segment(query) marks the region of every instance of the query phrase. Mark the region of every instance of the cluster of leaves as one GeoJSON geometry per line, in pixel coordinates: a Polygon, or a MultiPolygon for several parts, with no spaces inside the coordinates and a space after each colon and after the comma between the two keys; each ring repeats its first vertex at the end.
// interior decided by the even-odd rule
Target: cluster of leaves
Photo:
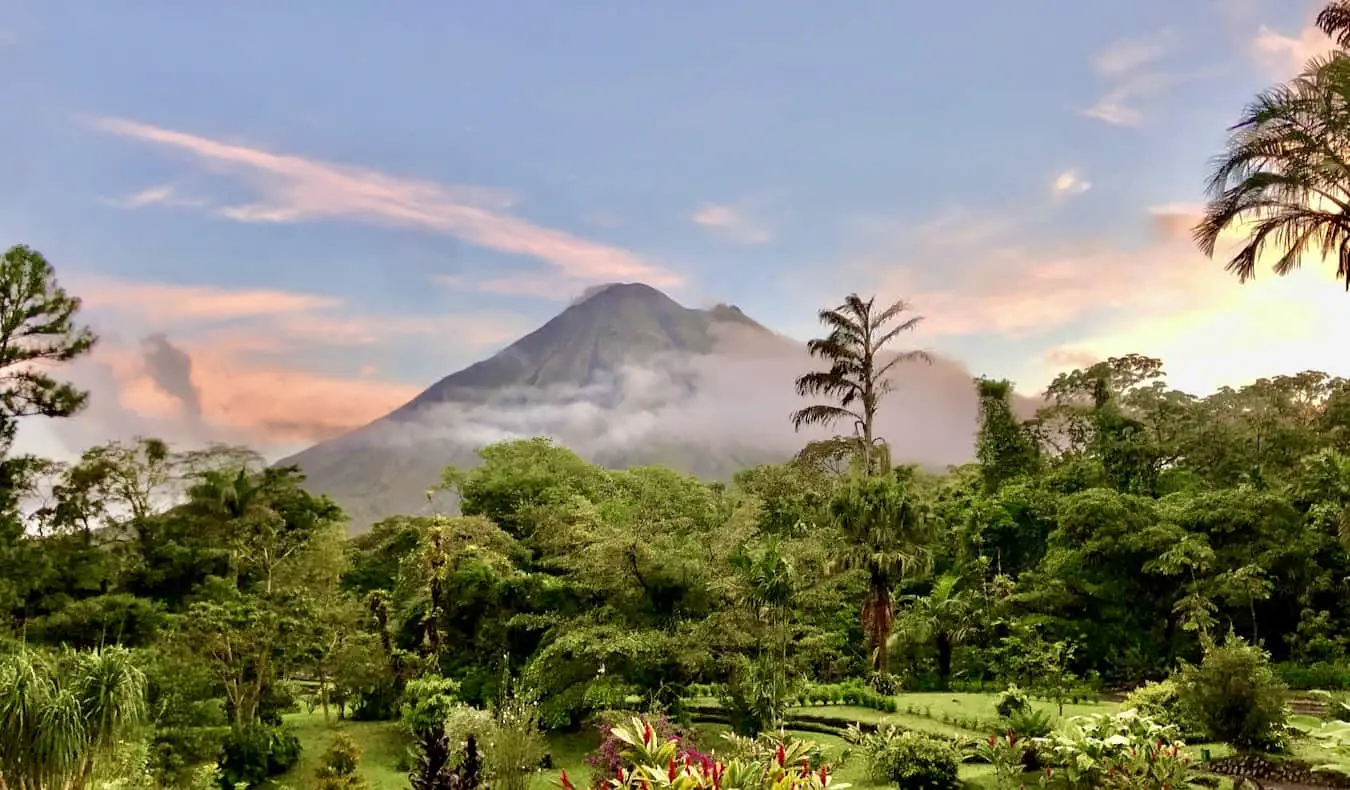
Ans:
{"type": "Polygon", "coordinates": [[[1191,759],[1173,728],[1158,723],[1132,709],[1116,713],[1072,718],[1050,736],[1036,740],[1040,758],[1046,765],[1043,786],[1068,790],[1094,790],[1098,788],[1129,790],[1167,790],[1186,786],[1186,779],[1191,769],[1191,759]]]}
{"type": "MultiPolygon", "coordinates": [[[[611,728],[612,737],[624,745],[620,758],[622,763],[610,783],[611,788],[669,788],[673,790],[824,790],[831,787],[841,790],[849,785],[833,782],[830,766],[820,763],[820,751],[814,744],[796,739],[778,739],[768,736],[750,739],[732,735],[728,739],[729,758],[725,760],[682,747],[678,738],[662,739],[649,721],[636,717],[611,728]]],[[[574,790],[571,781],[564,771],[560,780],[565,790],[574,790]]]]}

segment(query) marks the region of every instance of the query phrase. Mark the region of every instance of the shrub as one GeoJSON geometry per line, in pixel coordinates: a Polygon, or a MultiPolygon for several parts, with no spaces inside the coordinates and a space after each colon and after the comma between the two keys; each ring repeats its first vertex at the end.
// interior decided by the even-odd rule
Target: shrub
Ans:
{"type": "Polygon", "coordinates": [[[960,785],[957,775],[961,757],[952,741],[916,731],[902,731],[892,726],[888,726],[863,735],[855,726],[850,728],[845,737],[857,746],[867,763],[869,776],[875,782],[893,784],[901,790],[918,790],[922,788],[936,790],[956,790],[960,785]]]}
{"type": "Polygon", "coordinates": [[[868,686],[877,693],[888,697],[896,695],[902,690],[903,684],[900,676],[887,672],[873,672],[868,676],[867,681],[868,686]]]}
{"type": "Polygon", "coordinates": [[[1021,738],[1026,739],[1043,737],[1050,734],[1054,728],[1054,723],[1049,713],[1042,710],[1027,707],[1017,711],[1005,719],[1006,729],[1011,731],[1021,738]]]}
{"type": "Polygon", "coordinates": [[[1176,729],[1159,724],[1131,709],[1110,715],[1104,714],[1070,719],[1065,728],[1035,742],[1041,759],[1048,764],[1041,786],[1061,790],[1169,790],[1186,787],[1190,766],[1190,758],[1176,737],[1176,729]]]}
{"type": "Polygon", "coordinates": [[[298,762],[301,750],[299,739],[287,729],[265,724],[258,724],[231,731],[224,739],[219,763],[221,788],[231,790],[240,784],[252,787],[260,784],[268,778],[285,772],[298,762]]]}
{"type": "Polygon", "coordinates": [[[1182,708],[1210,740],[1227,743],[1241,750],[1283,750],[1287,742],[1288,710],[1285,705],[1287,687],[1276,677],[1265,651],[1231,634],[1222,645],[1211,646],[1198,666],[1186,665],[1177,676],[1182,708]]]}
{"type": "Polygon", "coordinates": [[[1131,691],[1125,698],[1122,704],[1122,709],[1134,709],[1158,723],[1176,727],[1182,738],[1186,740],[1195,740],[1203,737],[1204,733],[1201,729],[1187,713],[1181,701],[1181,688],[1176,679],[1169,678],[1158,682],[1151,681],[1131,691]]]}
{"type": "Polygon", "coordinates": [[[360,746],[345,732],[338,732],[324,755],[322,763],[316,772],[318,790],[359,790],[365,787],[365,782],[358,774],[362,753],[360,746]]]}
{"type": "Polygon", "coordinates": [[[995,704],[996,713],[1001,718],[1007,718],[1016,712],[1024,710],[1030,707],[1030,700],[1026,692],[1014,685],[1009,685],[998,697],[995,704]]]}
{"type": "Polygon", "coordinates": [[[429,675],[409,682],[404,689],[401,719],[411,734],[419,738],[441,734],[450,715],[459,705],[459,686],[455,681],[435,675],[429,675]]]}
{"type": "Polygon", "coordinates": [[[494,790],[525,790],[538,767],[544,751],[540,729],[538,704],[529,696],[512,693],[501,701],[493,712],[494,725],[487,741],[485,752],[488,771],[494,790]]]}

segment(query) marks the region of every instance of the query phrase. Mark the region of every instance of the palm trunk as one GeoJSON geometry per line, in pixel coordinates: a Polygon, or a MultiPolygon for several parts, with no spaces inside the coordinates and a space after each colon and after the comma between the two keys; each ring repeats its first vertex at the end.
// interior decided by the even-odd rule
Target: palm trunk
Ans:
{"type": "Polygon", "coordinates": [[[939,689],[943,691],[949,690],[953,647],[951,636],[947,633],[939,632],[936,637],[939,689]]]}

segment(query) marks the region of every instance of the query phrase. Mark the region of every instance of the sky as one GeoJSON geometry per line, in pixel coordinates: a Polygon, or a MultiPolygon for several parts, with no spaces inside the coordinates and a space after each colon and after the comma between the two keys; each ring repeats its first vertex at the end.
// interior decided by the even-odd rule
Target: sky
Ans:
{"type": "Polygon", "coordinates": [[[1193,249],[1188,233],[1202,202],[1207,163],[1253,93],[1290,76],[1329,44],[1311,24],[1319,4],[1302,0],[1137,0],[1131,3],[975,0],[956,6],[876,0],[692,2],[407,0],[397,3],[0,0],[0,246],[27,243],[48,257],[102,342],[70,375],[93,395],[79,421],[25,425],[20,448],[59,457],[128,432],[245,442],[270,452],[296,448],[382,416],[446,374],[491,354],[560,311],[589,285],[643,281],[694,307],[730,302],[772,328],[802,339],[816,334],[815,312],[852,292],[909,300],[926,321],[908,341],[1035,393],[1058,372],[1131,351],[1163,358],[1172,384],[1195,393],[1310,368],[1350,376],[1348,296],[1318,260],[1282,280],[1264,270],[1244,286],[1193,249]]]}

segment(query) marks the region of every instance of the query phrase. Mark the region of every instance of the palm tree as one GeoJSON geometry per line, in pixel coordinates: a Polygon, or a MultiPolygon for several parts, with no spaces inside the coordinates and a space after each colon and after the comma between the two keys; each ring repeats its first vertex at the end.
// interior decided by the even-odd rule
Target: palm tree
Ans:
{"type": "Polygon", "coordinates": [[[1316,19],[1316,25],[1342,48],[1350,48],[1350,0],[1333,0],[1319,14],[1316,19]]]}
{"type": "Polygon", "coordinates": [[[931,535],[925,512],[905,486],[893,477],[872,476],[852,479],[832,500],[829,507],[830,516],[839,531],[839,552],[835,561],[839,569],[864,571],[868,578],[868,590],[861,609],[861,624],[872,651],[873,666],[877,671],[886,672],[889,666],[889,638],[894,621],[892,589],[899,580],[928,566],[930,553],[931,535]]]}
{"type": "Polygon", "coordinates": [[[1212,258],[1221,234],[1235,226],[1250,224],[1245,241],[1226,266],[1244,282],[1254,276],[1258,258],[1267,251],[1276,254],[1272,269],[1281,276],[1298,268],[1304,255],[1313,251],[1337,259],[1337,275],[1350,291],[1350,55],[1336,53],[1311,62],[1305,72],[1287,83],[1264,91],[1245,111],[1240,121],[1231,128],[1225,152],[1214,160],[1205,215],[1194,229],[1195,240],[1206,255],[1212,258]]]}
{"type": "Polygon", "coordinates": [[[879,358],[888,344],[903,332],[913,330],[923,321],[922,316],[914,316],[892,325],[910,306],[902,299],[879,311],[874,308],[875,297],[863,300],[855,293],[848,296],[839,307],[819,311],[818,318],[830,331],[827,337],[809,340],[807,344],[809,353],[828,362],[830,369],[810,372],[796,379],[795,388],[800,397],[831,397],[837,403],[812,405],[794,412],[791,417],[795,431],[812,424],[830,426],[841,420],[852,421],[863,468],[868,475],[874,472],[875,419],[880,399],[894,387],[886,375],[897,363],[917,360],[932,362],[926,352],[919,350],[903,351],[881,364],[879,358]]]}
{"type": "Polygon", "coordinates": [[[82,790],[90,785],[97,769],[107,764],[123,737],[143,721],[146,711],[146,677],[132,662],[130,652],[120,647],[82,652],[69,651],[55,657],[24,646],[11,655],[0,657],[0,790],[82,790]]]}
{"type": "Polygon", "coordinates": [[[924,596],[905,596],[909,604],[908,619],[913,625],[916,632],[926,639],[931,639],[937,654],[939,690],[947,690],[949,686],[953,649],[967,639],[976,624],[976,611],[969,591],[962,587],[963,577],[950,572],[937,577],[930,592],[924,596]]]}

